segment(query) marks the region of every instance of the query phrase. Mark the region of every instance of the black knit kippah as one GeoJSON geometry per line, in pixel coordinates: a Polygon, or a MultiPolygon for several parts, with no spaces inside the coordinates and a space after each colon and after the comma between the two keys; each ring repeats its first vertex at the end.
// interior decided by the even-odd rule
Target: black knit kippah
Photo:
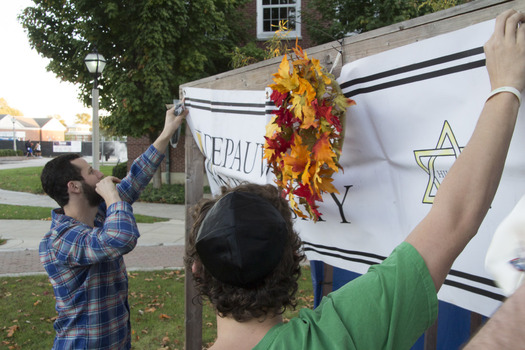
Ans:
{"type": "Polygon", "coordinates": [[[267,200],[257,195],[246,192],[235,191],[227,194],[213,205],[207,214],[202,223],[196,238],[196,250],[203,265],[217,280],[240,287],[247,287],[256,283],[271,273],[280,262],[287,237],[287,230],[286,223],[280,212],[267,200]]]}

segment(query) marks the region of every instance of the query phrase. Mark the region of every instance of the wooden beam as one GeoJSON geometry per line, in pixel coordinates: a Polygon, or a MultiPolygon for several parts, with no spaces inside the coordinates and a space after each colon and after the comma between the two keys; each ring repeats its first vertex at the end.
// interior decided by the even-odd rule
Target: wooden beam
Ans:
{"type": "MultiPolygon", "coordinates": [[[[204,160],[203,156],[194,140],[188,125],[186,123],[185,144],[185,177],[185,202],[186,206],[185,225],[185,244],[188,244],[189,237],[194,220],[191,214],[191,210],[203,197],[204,160]]],[[[185,275],[185,350],[202,350],[202,304],[197,302],[197,292],[194,286],[191,267],[186,266],[185,275]]]]}

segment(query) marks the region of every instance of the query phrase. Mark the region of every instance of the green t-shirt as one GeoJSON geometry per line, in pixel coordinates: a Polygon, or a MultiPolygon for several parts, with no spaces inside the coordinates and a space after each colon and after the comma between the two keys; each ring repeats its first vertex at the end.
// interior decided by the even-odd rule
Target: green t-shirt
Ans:
{"type": "Polygon", "coordinates": [[[362,350],[391,349],[409,349],[423,333],[436,320],[438,309],[438,301],[434,285],[425,263],[420,255],[412,245],[405,242],[398,246],[382,264],[372,266],[367,273],[350,282],[338,290],[328,295],[315,310],[302,309],[297,317],[284,324],[275,325],[258,344],[254,349],[358,349],[362,350]]]}

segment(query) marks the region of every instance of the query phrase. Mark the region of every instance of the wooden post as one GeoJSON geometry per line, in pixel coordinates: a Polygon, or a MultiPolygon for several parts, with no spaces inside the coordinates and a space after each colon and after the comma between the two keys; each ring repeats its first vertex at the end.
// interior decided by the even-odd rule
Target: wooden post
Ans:
{"type": "Polygon", "coordinates": [[[333,291],[333,266],[326,263],[323,263],[323,270],[324,268],[323,276],[322,289],[322,293],[323,297],[326,296],[333,291]]]}
{"type": "Polygon", "coordinates": [[[433,350],[437,349],[438,323],[438,319],[436,319],[435,323],[430,327],[427,330],[424,334],[425,335],[424,340],[424,350],[433,350]]]}
{"type": "MultiPolygon", "coordinates": [[[[203,166],[204,158],[193,138],[190,130],[186,123],[185,144],[185,202],[186,206],[185,227],[185,244],[188,244],[189,235],[193,224],[193,219],[191,214],[191,210],[196,203],[203,197],[203,179],[204,175],[203,166]]],[[[185,275],[185,350],[202,350],[202,304],[195,302],[197,294],[193,281],[191,267],[186,266],[185,275]]]]}
{"type": "Polygon", "coordinates": [[[473,337],[481,327],[483,324],[483,317],[482,315],[475,312],[471,312],[471,319],[470,332],[470,336],[473,337]]]}

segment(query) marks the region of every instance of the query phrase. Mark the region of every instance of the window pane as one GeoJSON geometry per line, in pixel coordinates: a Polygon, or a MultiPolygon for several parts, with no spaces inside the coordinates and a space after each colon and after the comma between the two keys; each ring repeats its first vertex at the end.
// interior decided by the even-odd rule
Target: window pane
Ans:
{"type": "Polygon", "coordinates": [[[269,5],[270,4],[270,0],[263,0],[262,4],[265,5],[269,5]]]}
{"type": "Polygon", "coordinates": [[[272,30],[271,26],[271,22],[269,20],[265,20],[264,22],[263,20],[263,31],[266,32],[271,32],[272,30]]]}
{"type": "Polygon", "coordinates": [[[284,7],[282,8],[280,8],[280,10],[279,19],[286,20],[287,20],[288,16],[288,9],[284,7]]]}
{"type": "Polygon", "coordinates": [[[273,20],[277,19],[278,21],[279,17],[279,8],[272,8],[271,11],[271,19],[273,20]]]}
{"type": "Polygon", "coordinates": [[[279,0],[271,0],[271,4],[274,5],[278,5],[279,4],[279,0]]]}

